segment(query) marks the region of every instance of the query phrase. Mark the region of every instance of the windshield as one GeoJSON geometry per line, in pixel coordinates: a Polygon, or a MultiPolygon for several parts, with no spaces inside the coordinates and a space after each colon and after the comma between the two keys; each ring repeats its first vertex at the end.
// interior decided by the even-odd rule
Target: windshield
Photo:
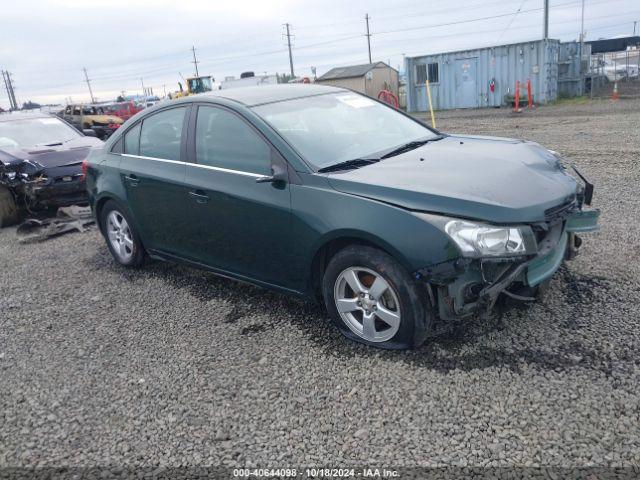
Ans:
{"type": "Polygon", "coordinates": [[[20,148],[54,144],[63,143],[81,136],[76,130],[60,120],[56,118],[34,118],[0,122],[0,148],[5,147],[20,148]]]}
{"type": "Polygon", "coordinates": [[[200,77],[198,78],[194,78],[188,79],[190,89],[192,93],[202,93],[212,91],[212,82],[210,77],[200,77]]]}
{"type": "Polygon", "coordinates": [[[83,114],[86,115],[103,115],[105,112],[103,108],[101,107],[90,106],[86,106],[84,107],[83,108],[83,114]]]}
{"type": "Polygon", "coordinates": [[[125,104],[109,104],[111,105],[106,105],[102,107],[104,111],[110,113],[114,113],[125,108],[125,104]]]}
{"type": "Polygon", "coordinates": [[[253,108],[261,117],[274,128],[308,161],[320,169],[331,165],[349,160],[369,157],[378,152],[394,148],[416,140],[426,140],[439,137],[433,131],[400,113],[369,98],[355,93],[346,92],[308,97],[263,105],[253,108]]]}

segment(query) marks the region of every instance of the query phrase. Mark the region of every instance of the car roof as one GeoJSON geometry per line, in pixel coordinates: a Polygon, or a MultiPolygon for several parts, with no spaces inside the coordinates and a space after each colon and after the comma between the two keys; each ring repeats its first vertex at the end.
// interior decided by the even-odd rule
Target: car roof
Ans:
{"type": "Polygon", "coordinates": [[[277,85],[269,85],[226,89],[218,90],[201,94],[191,98],[198,99],[196,98],[209,97],[224,98],[241,103],[247,106],[254,106],[263,104],[283,101],[306,97],[331,93],[347,92],[348,90],[341,88],[322,85],[304,84],[281,84],[277,85]]]}
{"type": "Polygon", "coordinates": [[[0,114],[0,122],[5,122],[21,120],[29,119],[44,118],[57,118],[55,115],[47,113],[41,112],[8,112],[0,114]]]}

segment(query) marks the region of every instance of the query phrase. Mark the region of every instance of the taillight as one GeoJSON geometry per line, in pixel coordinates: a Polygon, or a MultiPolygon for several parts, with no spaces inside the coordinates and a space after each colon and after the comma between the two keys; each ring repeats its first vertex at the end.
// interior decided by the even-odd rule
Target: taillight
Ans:
{"type": "Polygon", "coordinates": [[[88,160],[86,159],[84,159],[81,164],[82,178],[83,180],[87,178],[86,177],[88,169],[88,160]]]}

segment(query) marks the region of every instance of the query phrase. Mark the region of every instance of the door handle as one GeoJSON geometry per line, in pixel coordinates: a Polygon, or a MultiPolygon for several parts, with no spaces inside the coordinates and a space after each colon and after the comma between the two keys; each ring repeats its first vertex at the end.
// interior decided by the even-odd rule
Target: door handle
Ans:
{"type": "Polygon", "coordinates": [[[137,186],[139,182],[139,178],[135,175],[133,174],[129,174],[131,175],[125,175],[124,177],[131,185],[132,186],[137,186]]]}
{"type": "Polygon", "coordinates": [[[189,195],[195,199],[197,203],[202,203],[200,204],[207,203],[210,199],[211,198],[207,195],[201,190],[198,190],[194,191],[189,191],[189,195]]]}

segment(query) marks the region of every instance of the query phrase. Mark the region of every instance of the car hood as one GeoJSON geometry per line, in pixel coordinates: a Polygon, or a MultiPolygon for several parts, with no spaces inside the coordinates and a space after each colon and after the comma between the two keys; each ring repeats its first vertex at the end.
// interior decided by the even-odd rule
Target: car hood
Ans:
{"type": "Polygon", "coordinates": [[[102,148],[103,142],[95,137],[79,137],[60,145],[31,147],[20,149],[15,149],[3,148],[4,153],[9,155],[15,159],[27,160],[46,169],[76,165],[79,167],[83,160],[87,158],[92,148],[102,148]]]}
{"type": "Polygon", "coordinates": [[[413,210],[430,212],[497,223],[530,223],[544,221],[546,210],[574,200],[577,187],[575,179],[567,174],[553,154],[536,143],[505,138],[474,136],[448,135],[440,140],[430,142],[419,148],[357,169],[326,174],[331,186],[338,191],[374,199],[413,210]]]}

